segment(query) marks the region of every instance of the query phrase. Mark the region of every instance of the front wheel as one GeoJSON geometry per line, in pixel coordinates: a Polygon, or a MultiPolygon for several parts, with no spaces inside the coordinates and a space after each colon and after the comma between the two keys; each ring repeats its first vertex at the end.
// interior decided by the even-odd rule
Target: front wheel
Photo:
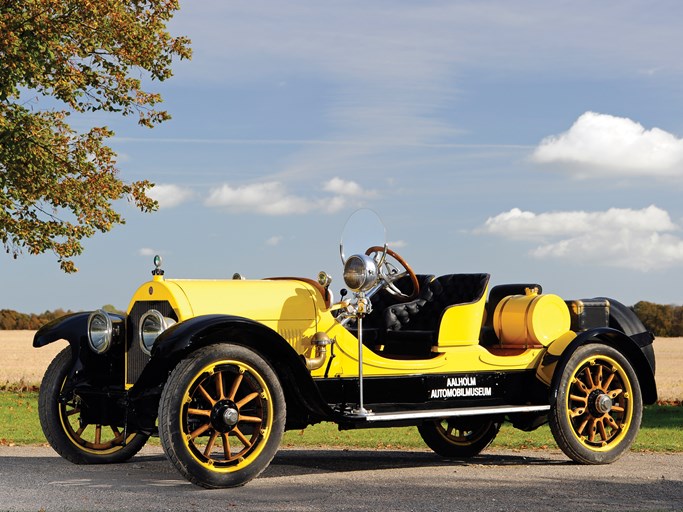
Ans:
{"type": "Polygon", "coordinates": [[[163,391],[159,407],[159,435],[165,453],[181,474],[192,483],[207,488],[220,488],[241,486],[256,477],[268,466],[279,446],[284,430],[286,412],[283,391],[274,371],[262,357],[247,347],[225,344],[206,346],[179,363],[172,373],[163,391]]]}
{"type": "Polygon", "coordinates": [[[613,462],[625,453],[634,441],[641,423],[643,406],[639,383],[634,370],[623,354],[608,345],[596,343],[579,347],[567,362],[556,389],[556,401],[550,412],[549,419],[550,428],[557,443],[564,453],[576,462],[584,464],[605,464],[613,462]]]}
{"type": "Polygon", "coordinates": [[[469,458],[475,456],[485,449],[495,438],[502,424],[496,421],[477,418],[451,418],[434,421],[426,422],[418,427],[418,431],[425,442],[435,453],[447,458],[469,458]]]}
{"type": "Polygon", "coordinates": [[[141,433],[129,433],[124,439],[124,429],[120,426],[95,423],[88,423],[82,415],[83,404],[81,398],[75,393],[63,396],[62,391],[71,366],[71,348],[67,347],[58,354],[47,369],[40,386],[38,411],[42,429],[46,438],[54,450],[64,458],[75,464],[95,464],[124,462],[137,453],[145,444],[149,436],[141,433]]]}

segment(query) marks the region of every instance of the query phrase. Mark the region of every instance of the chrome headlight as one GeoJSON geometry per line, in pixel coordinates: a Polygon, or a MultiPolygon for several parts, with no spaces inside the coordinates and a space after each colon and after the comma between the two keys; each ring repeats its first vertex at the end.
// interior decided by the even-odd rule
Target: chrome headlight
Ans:
{"type": "Polygon", "coordinates": [[[100,354],[104,353],[111,347],[113,336],[113,325],[112,320],[109,314],[102,310],[98,310],[90,314],[88,321],[88,340],[90,347],[95,353],[100,354]]]}
{"type": "Polygon", "coordinates": [[[154,343],[158,336],[167,329],[176,323],[172,318],[165,317],[158,311],[153,309],[148,311],[140,318],[139,329],[139,335],[140,345],[143,352],[150,355],[154,343]]]}
{"type": "Polygon", "coordinates": [[[362,254],[357,254],[349,257],[346,261],[344,267],[344,280],[347,286],[354,292],[367,291],[376,283],[378,273],[377,264],[374,259],[369,256],[362,254]]]}

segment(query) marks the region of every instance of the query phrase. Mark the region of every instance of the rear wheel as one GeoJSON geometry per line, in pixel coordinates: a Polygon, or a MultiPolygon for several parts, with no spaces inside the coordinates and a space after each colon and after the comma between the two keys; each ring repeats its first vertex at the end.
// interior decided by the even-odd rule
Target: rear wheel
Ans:
{"type": "Polygon", "coordinates": [[[556,441],[565,454],[578,463],[587,464],[604,464],[613,462],[629,449],[637,434],[642,418],[642,397],[637,377],[628,360],[619,351],[609,346],[596,343],[579,347],[570,358],[559,381],[556,393],[556,401],[549,414],[549,424],[556,441]]]}
{"type": "Polygon", "coordinates": [[[430,422],[426,422],[418,427],[418,431],[425,442],[435,453],[448,458],[467,458],[475,456],[485,449],[495,438],[502,424],[493,420],[477,418],[449,418],[430,422]]]}
{"type": "Polygon", "coordinates": [[[94,424],[86,423],[81,415],[82,403],[81,399],[77,394],[63,395],[62,391],[71,365],[71,348],[67,347],[58,354],[49,366],[41,383],[39,397],[39,418],[44,435],[54,450],[64,458],[76,464],[116,463],[126,461],[138,452],[145,444],[149,435],[129,432],[124,440],[124,429],[116,425],[94,424]]]}
{"type": "Polygon", "coordinates": [[[181,474],[194,484],[208,488],[240,487],[257,476],[267,467],[277,450],[283,434],[286,413],[284,396],[279,382],[272,368],[261,356],[246,347],[226,344],[209,346],[199,350],[183,361],[174,369],[163,391],[159,408],[159,435],[166,454],[181,474]]]}

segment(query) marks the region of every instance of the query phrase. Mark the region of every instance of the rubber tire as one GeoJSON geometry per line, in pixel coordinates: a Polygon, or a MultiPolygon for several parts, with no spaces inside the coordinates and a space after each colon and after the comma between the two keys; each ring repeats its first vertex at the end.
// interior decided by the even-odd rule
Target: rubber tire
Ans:
{"type": "Polygon", "coordinates": [[[286,417],[286,405],[283,391],[274,370],[259,354],[247,347],[229,344],[219,344],[208,346],[198,350],[180,362],[172,372],[163,390],[159,407],[159,436],[166,455],[179,472],[191,483],[208,489],[237,487],[242,486],[258,476],[270,463],[278,449],[283,435],[286,417]],[[192,454],[181,423],[181,414],[185,395],[202,374],[202,369],[218,361],[232,361],[247,364],[265,383],[265,393],[271,397],[273,421],[264,438],[258,441],[258,445],[264,444],[259,453],[243,467],[226,472],[213,470],[206,464],[201,464],[192,454]]]}
{"type": "Polygon", "coordinates": [[[39,418],[44,435],[54,450],[65,459],[75,464],[97,464],[120,463],[128,460],[136,454],[145,444],[149,436],[145,434],[131,433],[125,446],[104,450],[98,454],[96,449],[88,449],[77,443],[70,433],[66,431],[61,419],[59,395],[72,363],[70,347],[65,347],[53,360],[46,371],[40,386],[38,406],[39,418]]]}
{"type": "Polygon", "coordinates": [[[490,419],[478,418],[464,419],[448,419],[426,422],[418,426],[418,431],[425,442],[433,451],[442,457],[460,459],[470,458],[477,455],[490,445],[497,435],[501,427],[501,423],[490,419]],[[450,438],[443,426],[443,422],[448,422],[448,428],[454,428],[459,429],[473,432],[467,436],[463,442],[450,438]]]}
{"type": "Polygon", "coordinates": [[[636,437],[641,424],[643,407],[640,387],[637,376],[631,365],[625,356],[613,347],[600,343],[592,343],[580,347],[574,352],[563,369],[562,375],[558,383],[556,393],[557,398],[550,411],[549,420],[550,429],[560,449],[570,458],[577,463],[589,465],[609,464],[615,461],[628,451],[636,437]],[[631,416],[623,433],[618,434],[613,447],[606,450],[591,447],[581,442],[568,416],[569,405],[568,398],[570,393],[571,383],[579,370],[590,358],[600,356],[607,357],[618,363],[623,371],[622,379],[626,378],[631,389],[630,403],[631,416]]]}

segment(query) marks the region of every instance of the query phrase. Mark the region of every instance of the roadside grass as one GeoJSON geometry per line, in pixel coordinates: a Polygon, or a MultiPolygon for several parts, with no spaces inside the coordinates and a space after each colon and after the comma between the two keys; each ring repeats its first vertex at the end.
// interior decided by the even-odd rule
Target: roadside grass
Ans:
{"type": "Polygon", "coordinates": [[[38,414],[38,392],[20,392],[0,391],[0,445],[24,444],[41,444],[46,442],[39,423],[38,414]]]}
{"type": "MultiPolygon", "coordinates": [[[[388,428],[339,431],[333,423],[322,423],[305,429],[286,432],[282,444],[286,447],[337,447],[349,449],[397,449],[413,450],[426,448],[415,427],[388,428]]],[[[36,391],[7,390],[0,387],[0,445],[38,445],[46,443],[38,418],[38,395],[36,391]]],[[[631,450],[645,452],[683,452],[683,407],[679,405],[655,405],[645,407],[641,430],[631,450]]],[[[517,449],[556,449],[557,447],[547,424],[532,432],[521,432],[506,423],[493,443],[492,448],[517,449]]],[[[149,441],[158,445],[158,439],[154,438],[149,441]]]]}
{"type": "MultiPolygon", "coordinates": [[[[306,428],[302,431],[292,431],[285,433],[283,445],[291,447],[330,447],[380,449],[427,449],[415,427],[406,427],[339,431],[336,425],[331,423],[323,423],[306,428]]],[[[671,405],[654,405],[645,407],[641,429],[631,450],[642,452],[683,452],[683,407],[671,405]]],[[[512,427],[509,423],[505,423],[490,447],[515,450],[516,449],[558,449],[547,424],[531,432],[523,432],[512,427]]]]}

